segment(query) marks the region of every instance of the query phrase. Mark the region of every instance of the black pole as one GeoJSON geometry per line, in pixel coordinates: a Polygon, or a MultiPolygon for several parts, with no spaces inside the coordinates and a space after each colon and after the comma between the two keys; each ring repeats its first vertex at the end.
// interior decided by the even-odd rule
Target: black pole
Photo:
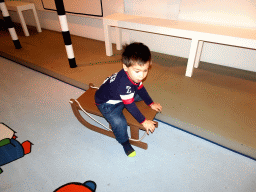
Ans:
{"type": "Polygon", "coordinates": [[[74,55],[71,39],[70,33],[68,27],[67,19],[66,18],[65,9],[64,5],[63,0],[55,0],[55,3],[59,19],[60,25],[61,25],[62,33],[66,49],[69,62],[70,67],[73,68],[77,67],[74,55]]]}
{"type": "Polygon", "coordinates": [[[18,49],[22,48],[19,40],[15,30],[14,25],[9,15],[9,12],[8,11],[5,3],[4,0],[0,0],[0,8],[2,12],[4,19],[5,25],[6,25],[8,29],[14,44],[16,49],[18,49]]]}

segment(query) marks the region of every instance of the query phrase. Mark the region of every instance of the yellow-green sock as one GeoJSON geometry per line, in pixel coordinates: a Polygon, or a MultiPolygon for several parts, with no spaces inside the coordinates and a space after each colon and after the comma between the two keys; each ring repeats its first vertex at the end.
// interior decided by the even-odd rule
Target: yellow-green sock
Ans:
{"type": "Polygon", "coordinates": [[[134,151],[128,155],[128,157],[132,157],[136,156],[136,152],[134,151]]]}

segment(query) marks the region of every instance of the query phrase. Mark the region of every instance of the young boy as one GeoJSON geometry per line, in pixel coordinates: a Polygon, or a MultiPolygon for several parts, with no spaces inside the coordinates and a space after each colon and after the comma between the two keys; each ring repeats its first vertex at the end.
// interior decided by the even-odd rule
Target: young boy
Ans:
{"type": "Polygon", "coordinates": [[[105,80],[95,95],[95,101],[98,108],[101,112],[105,118],[110,124],[117,141],[122,145],[127,156],[132,157],[136,155],[135,151],[130,144],[128,135],[127,130],[127,123],[122,111],[126,107],[129,112],[133,115],[136,120],[144,126],[149,135],[149,131],[153,134],[155,127],[155,122],[145,119],[144,115],[140,112],[135,103],[135,101],[139,101],[142,100],[154,110],[159,112],[162,110],[162,106],[158,103],[154,103],[143,85],[142,81],[147,75],[151,61],[151,55],[150,51],[148,47],[141,43],[133,43],[125,46],[122,56],[123,69],[109,77],[105,80]]]}

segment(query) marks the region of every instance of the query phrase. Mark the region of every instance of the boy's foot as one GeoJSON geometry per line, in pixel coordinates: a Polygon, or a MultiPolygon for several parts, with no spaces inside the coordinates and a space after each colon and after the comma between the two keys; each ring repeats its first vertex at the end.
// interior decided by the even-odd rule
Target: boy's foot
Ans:
{"type": "Polygon", "coordinates": [[[132,157],[136,156],[136,152],[135,151],[132,147],[129,142],[129,140],[123,143],[122,144],[123,147],[125,152],[128,157],[132,157]]]}

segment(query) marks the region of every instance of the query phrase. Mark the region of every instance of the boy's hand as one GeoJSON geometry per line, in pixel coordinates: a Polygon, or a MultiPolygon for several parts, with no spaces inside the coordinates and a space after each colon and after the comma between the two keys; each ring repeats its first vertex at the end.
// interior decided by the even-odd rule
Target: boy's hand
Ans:
{"type": "Polygon", "coordinates": [[[157,124],[153,121],[149,120],[145,120],[142,124],[145,128],[148,135],[149,135],[149,130],[152,134],[153,133],[155,129],[155,124],[157,124]]]}
{"type": "Polygon", "coordinates": [[[154,110],[158,112],[161,112],[162,110],[162,106],[158,103],[154,103],[151,105],[149,106],[154,110]]]}

